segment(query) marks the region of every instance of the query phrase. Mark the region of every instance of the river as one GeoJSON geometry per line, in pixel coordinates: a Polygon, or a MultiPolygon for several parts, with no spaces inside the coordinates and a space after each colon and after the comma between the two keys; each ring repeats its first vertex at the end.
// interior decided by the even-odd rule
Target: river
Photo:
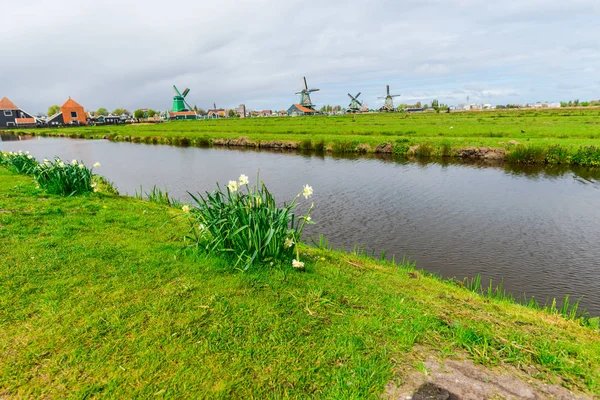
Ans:
{"type": "Polygon", "coordinates": [[[142,186],[145,192],[155,185],[186,202],[190,200],[187,192],[202,193],[246,173],[254,182],[257,172],[278,200],[291,200],[307,183],[313,187],[315,208],[312,217],[316,223],[307,233],[311,238],[323,233],[332,247],[350,250],[357,246],[379,255],[384,250],[389,258],[410,258],[420,268],[449,277],[473,277],[480,273],[485,280],[504,281],[504,288],[516,296],[534,296],[541,303],[552,297],[563,298],[567,293],[573,298],[583,297],[580,305],[594,315],[600,315],[600,169],[556,167],[521,167],[458,162],[418,162],[382,157],[336,157],[307,154],[209,148],[190,148],[62,138],[34,138],[30,140],[14,141],[5,136],[0,145],[2,151],[30,151],[38,160],[58,156],[66,160],[79,159],[90,165],[99,160],[102,166],[97,172],[116,184],[121,193],[132,195],[142,186]]]}

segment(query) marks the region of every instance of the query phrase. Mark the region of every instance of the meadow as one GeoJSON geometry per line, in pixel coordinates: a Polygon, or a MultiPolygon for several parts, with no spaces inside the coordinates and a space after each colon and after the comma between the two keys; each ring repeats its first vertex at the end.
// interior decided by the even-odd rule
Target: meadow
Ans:
{"type": "Polygon", "coordinates": [[[600,165],[600,108],[555,109],[486,111],[482,112],[368,114],[306,117],[287,117],[183,121],[155,124],[39,129],[30,132],[34,135],[66,136],[82,138],[106,138],[112,140],[151,143],[163,143],[186,146],[209,146],[213,145],[286,148],[347,153],[385,152],[404,155],[431,156],[468,156],[473,154],[463,151],[470,148],[488,148],[500,150],[494,157],[517,163],[534,163],[600,165]]]}
{"type": "Polygon", "coordinates": [[[30,175],[18,175],[0,166],[0,372],[0,398],[141,398],[360,398],[380,396],[388,384],[402,385],[412,371],[427,373],[426,357],[444,360],[465,358],[495,370],[517,371],[528,380],[558,384],[581,394],[600,394],[600,331],[559,310],[538,310],[516,304],[503,296],[481,296],[476,279],[462,286],[438,279],[408,264],[379,261],[356,252],[348,254],[328,250],[323,243],[318,247],[299,246],[304,268],[258,266],[241,273],[230,258],[186,252],[183,238],[190,233],[184,210],[166,205],[162,195],[158,201],[141,200],[100,191],[78,196],[56,196],[37,186],[30,175]]]}

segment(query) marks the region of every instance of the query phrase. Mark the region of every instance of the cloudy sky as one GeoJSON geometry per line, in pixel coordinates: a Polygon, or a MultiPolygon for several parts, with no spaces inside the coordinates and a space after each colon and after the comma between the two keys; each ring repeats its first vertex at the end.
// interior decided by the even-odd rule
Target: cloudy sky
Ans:
{"type": "Polygon", "coordinates": [[[372,107],[380,106],[387,83],[394,94],[401,94],[396,103],[430,102],[434,97],[447,104],[474,102],[498,104],[600,98],[600,2],[596,0],[472,0],[364,1],[228,0],[126,1],[18,0],[3,8],[0,35],[4,40],[0,65],[0,97],[6,96],[29,112],[45,112],[50,104],[61,104],[70,96],[88,109],[125,107],[131,110],[146,107],[162,110],[171,108],[172,85],[191,88],[188,102],[199,107],[236,107],[242,102],[250,109],[284,109],[298,100],[294,93],[301,89],[301,78],[306,75],[309,86],[322,89],[312,97],[317,105],[348,105],[347,93],[363,92],[360,98],[372,107]]]}

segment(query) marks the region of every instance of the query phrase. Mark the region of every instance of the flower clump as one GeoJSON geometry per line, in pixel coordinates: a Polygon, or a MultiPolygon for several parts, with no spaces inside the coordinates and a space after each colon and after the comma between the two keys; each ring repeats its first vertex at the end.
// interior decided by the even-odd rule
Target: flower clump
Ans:
{"type": "Polygon", "coordinates": [[[231,256],[236,260],[235,265],[242,265],[244,270],[257,263],[265,265],[284,265],[291,262],[292,268],[304,268],[304,263],[300,261],[298,247],[304,226],[312,223],[310,215],[314,204],[309,205],[306,214],[298,217],[293,213],[301,196],[307,199],[313,195],[313,189],[307,184],[291,203],[278,206],[274,198],[263,182],[251,187],[247,175],[241,174],[237,180],[230,180],[223,191],[219,185],[215,191],[192,197],[195,203],[193,207],[183,206],[182,210],[188,217],[191,223],[191,227],[185,239],[189,247],[201,250],[207,253],[214,252],[231,256]]]}

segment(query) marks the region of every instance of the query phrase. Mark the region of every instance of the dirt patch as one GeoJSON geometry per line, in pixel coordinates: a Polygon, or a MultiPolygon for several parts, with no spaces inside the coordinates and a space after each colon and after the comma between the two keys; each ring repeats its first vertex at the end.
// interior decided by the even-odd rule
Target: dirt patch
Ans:
{"type": "Polygon", "coordinates": [[[594,397],[574,393],[561,386],[543,383],[513,368],[503,369],[491,369],[475,364],[469,360],[446,360],[442,362],[430,357],[423,363],[426,373],[416,371],[403,378],[403,383],[400,387],[392,381],[386,386],[386,390],[382,398],[392,400],[438,400],[470,400],[503,399],[507,400],[528,399],[534,400],[549,399],[566,400],[593,399],[594,397]]]}
{"type": "Polygon", "coordinates": [[[480,148],[472,147],[459,150],[459,155],[464,158],[475,158],[488,159],[499,160],[504,159],[505,155],[505,151],[502,149],[495,149],[487,147],[478,147],[480,148]]]}

